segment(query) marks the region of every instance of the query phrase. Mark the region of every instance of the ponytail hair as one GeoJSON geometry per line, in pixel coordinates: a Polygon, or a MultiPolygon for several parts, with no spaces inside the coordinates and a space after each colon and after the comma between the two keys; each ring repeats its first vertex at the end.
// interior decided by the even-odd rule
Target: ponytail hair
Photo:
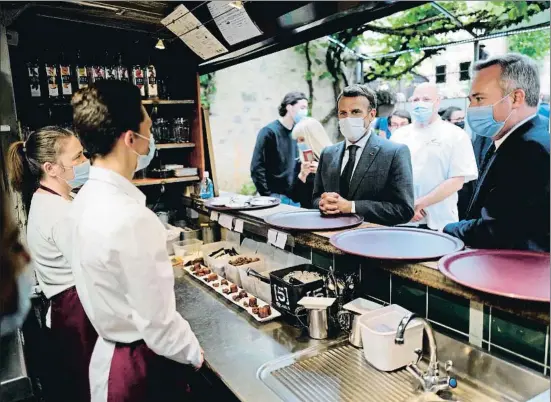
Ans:
{"type": "Polygon", "coordinates": [[[59,156],[63,151],[64,144],[66,139],[74,135],[73,132],[67,129],[55,126],[48,126],[31,133],[25,141],[18,141],[11,144],[8,151],[7,160],[7,165],[10,184],[17,191],[21,193],[27,212],[33,192],[35,192],[44,173],[42,166],[47,162],[56,163],[59,156]]]}

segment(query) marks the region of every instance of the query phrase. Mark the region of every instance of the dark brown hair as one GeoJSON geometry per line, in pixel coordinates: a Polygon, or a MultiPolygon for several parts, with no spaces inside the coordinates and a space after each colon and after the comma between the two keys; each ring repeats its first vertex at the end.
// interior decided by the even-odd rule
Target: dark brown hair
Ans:
{"type": "Polygon", "coordinates": [[[342,97],[364,97],[368,99],[370,109],[377,109],[377,95],[372,89],[365,85],[354,84],[344,88],[342,92],[337,99],[337,104],[342,97]]]}
{"type": "Polygon", "coordinates": [[[307,100],[307,98],[305,94],[301,92],[290,92],[285,95],[284,98],[278,108],[279,116],[284,117],[287,113],[287,109],[285,108],[289,105],[294,105],[300,101],[301,100],[307,100]]]}
{"type": "Polygon", "coordinates": [[[17,141],[11,144],[8,151],[7,160],[7,164],[9,179],[12,188],[21,193],[27,212],[33,194],[36,190],[41,179],[44,173],[42,166],[47,162],[56,163],[60,154],[62,153],[66,139],[74,135],[72,131],[61,127],[53,126],[48,126],[31,133],[25,141],[17,141]]]}
{"type": "Polygon", "coordinates": [[[105,156],[111,152],[117,141],[123,133],[130,130],[135,132],[139,131],[139,125],[144,119],[140,91],[136,86],[124,81],[104,80],[93,84],[86,88],[79,90],[72,98],[73,112],[73,121],[74,127],[85,148],[91,157],[98,156],[105,156]]]}

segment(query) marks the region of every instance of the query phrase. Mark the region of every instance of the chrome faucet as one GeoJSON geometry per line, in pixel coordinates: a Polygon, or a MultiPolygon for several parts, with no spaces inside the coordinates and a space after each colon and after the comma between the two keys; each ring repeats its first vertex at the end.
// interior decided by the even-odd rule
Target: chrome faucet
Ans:
{"type": "Polygon", "coordinates": [[[426,319],[412,313],[405,316],[401,321],[396,332],[395,343],[400,345],[404,344],[404,333],[407,327],[411,322],[416,320],[422,322],[429,341],[429,348],[430,354],[429,365],[427,370],[424,374],[417,366],[422,357],[423,353],[421,349],[414,349],[417,356],[417,360],[409,364],[406,368],[419,382],[425,392],[437,392],[457,387],[457,380],[449,375],[453,365],[451,361],[447,361],[445,365],[445,370],[448,375],[444,376],[439,376],[439,363],[437,359],[437,347],[433,330],[430,324],[426,319]]]}

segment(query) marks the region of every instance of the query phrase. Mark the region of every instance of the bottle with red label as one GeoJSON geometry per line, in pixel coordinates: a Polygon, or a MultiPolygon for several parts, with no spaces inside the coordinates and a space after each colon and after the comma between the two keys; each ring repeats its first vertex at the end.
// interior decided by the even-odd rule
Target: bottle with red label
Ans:
{"type": "Polygon", "coordinates": [[[89,84],[89,77],[88,72],[89,66],[82,60],[81,55],[79,50],[77,50],[76,57],[76,64],[75,68],[76,76],[76,85],[78,89],[86,88],[89,84]]]}
{"type": "Polygon", "coordinates": [[[114,58],[110,57],[110,56],[107,50],[105,53],[105,79],[110,80],[116,80],[118,79],[117,72],[117,67],[114,58]]]}
{"type": "Polygon", "coordinates": [[[72,68],[69,62],[66,60],[64,52],[61,52],[59,62],[59,70],[61,89],[61,94],[63,98],[70,100],[74,92],[72,78],[72,68]]]}
{"type": "Polygon", "coordinates": [[[129,77],[128,70],[126,66],[123,62],[123,58],[121,52],[119,52],[118,55],[118,60],[116,68],[117,74],[117,79],[122,80],[120,81],[125,81],[130,82],[129,77]]]}
{"type": "Polygon", "coordinates": [[[140,89],[140,93],[142,97],[146,96],[145,87],[146,89],[145,75],[145,71],[143,66],[137,64],[132,67],[132,83],[140,89]]]}
{"type": "Polygon", "coordinates": [[[46,76],[48,98],[53,99],[58,99],[60,96],[60,90],[58,76],[58,68],[57,64],[51,60],[51,53],[46,48],[45,53],[45,61],[44,65],[46,76]]]}
{"type": "Polygon", "coordinates": [[[146,87],[146,91],[148,98],[158,98],[158,89],[157,74],[155,66],[150,62],[147,66],[146,71],[147,83],[146,87]]]}
{"type": "Polygon", "coordinates": [[[97,56],[95,56],[93,60],[91,68],[89,70],[89,80],[91,84],[101,80],[105,80],[105,68],[102,63],[99,62],[97,56]]]}

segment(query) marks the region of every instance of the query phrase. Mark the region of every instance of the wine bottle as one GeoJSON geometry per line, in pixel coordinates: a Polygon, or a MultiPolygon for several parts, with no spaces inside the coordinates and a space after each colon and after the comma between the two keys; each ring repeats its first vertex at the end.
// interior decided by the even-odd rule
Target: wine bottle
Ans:
{"type": "Polygon", "coordinates": [[[45,58],[46,60],[44,66],[45,66],[47,87],[48,87],[48,97],[52,99],[56,99],[60,97],[58,78],[58,69],[56,63],[51,61],[51,55],[47,48],[45,51],[45,58]]]}
{"type": "Polygon", "coordinates": [[[66,59],[64,52],[61,52],[59,62],[60,80],[61,86],[61,90],[63,98],[70,100],[73,94],[73,89],[72,76],[71,72],[72,70],[71,66],[66,59]]]}
{"type": "Polygon", "coordinates": [[[77,50],[76,57],[76,65],[75,69],[76,71],[77,85],[78,89],[80,89],[88,87],[89,83],[88,67],[85,62],[81,59],[81,55],[79,50],[77,50]]]}
{"type": "Polygon", "coordinates": [[[132,69],[132,83],[140,89],[140,93],[142,97],[145,97],[145,73],[144,69],[141,65],[137,64],[135,64],[132,69]]]}
{"type": "Polygon", "coordinates": [[[29,81],[29,85],[31,93],[31,97],[36,98],[40,98],[42,95],[40,84],[40,75],[39,73],[40,69],[39,64],[38,57],[35,57],[34,60],[27,62],[27,72],[29,81]]]}
{"type": "Polygon", "coordinates": [[[149,98],[158,98],[158,90],[157,75],[155,66],[150,61],[146,68],[146,79],[147,77],[146,93],[149,98]]]}
{"type": "Polygon", "coordinates": [[[118,55],[118,60],[116,68],[117,74],[117,79],[122,80],[120,81],[125,81],[129,82],[129,76],[127,67],[123,64],[123,58],[121,52],[119,52],[118,55]]]}

